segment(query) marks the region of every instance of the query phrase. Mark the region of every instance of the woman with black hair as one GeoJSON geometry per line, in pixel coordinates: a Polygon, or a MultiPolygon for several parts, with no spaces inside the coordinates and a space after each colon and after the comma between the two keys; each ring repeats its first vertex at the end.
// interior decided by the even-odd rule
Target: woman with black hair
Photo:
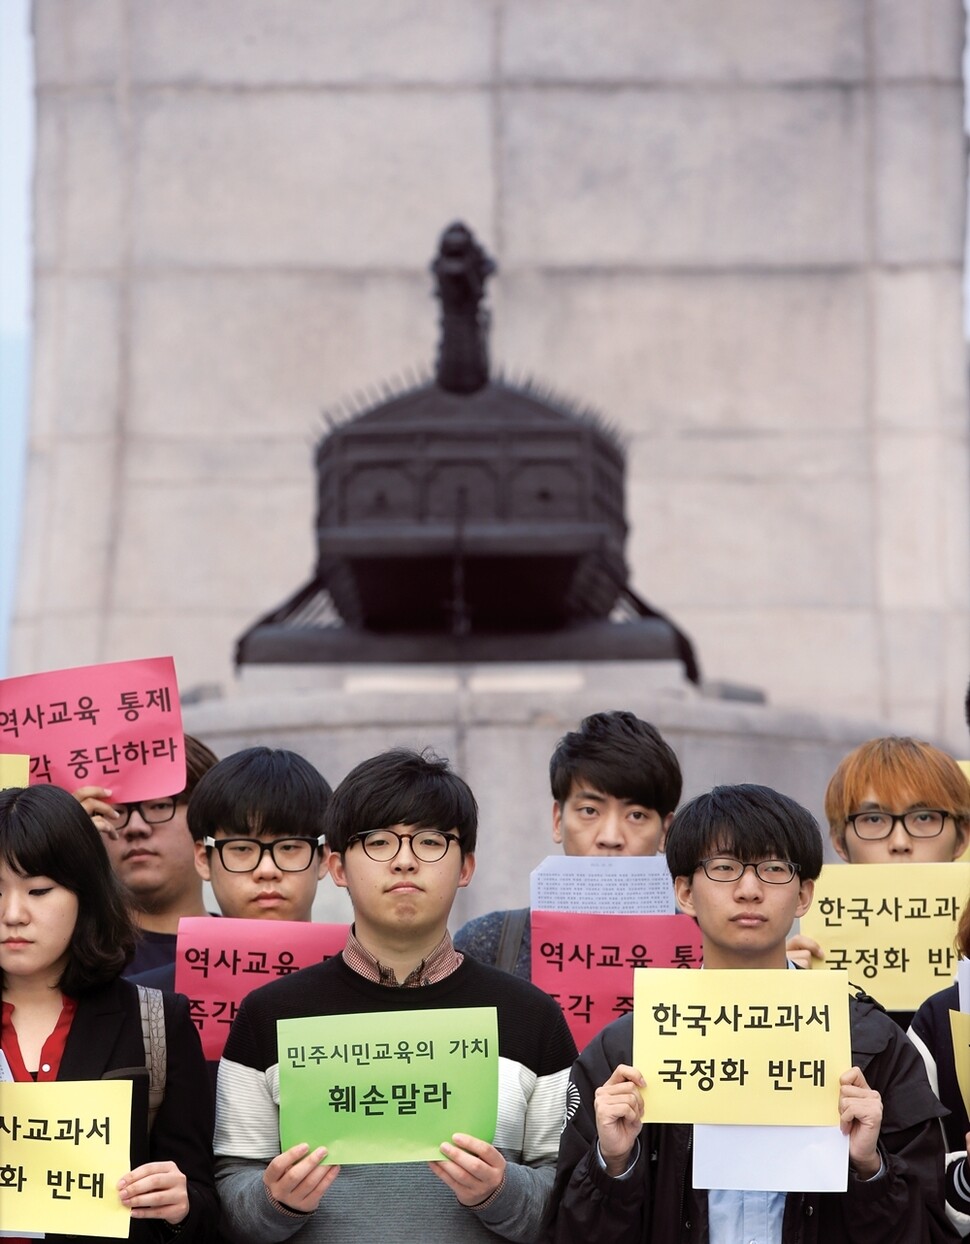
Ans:
{"type": "Polygon", "coordinates": [[[145,1032],[138,989],[119,976],[134,950],[136,933],[99,833],[78,802],[65,790],[41,785],[0,791],[0,972],[2,976],[2,1051],[15,1082],[125,1078],[133,1081],[130,1170],[118,1172],[118,1195],[132,1214],[131,1241],[205,1241],[216,1237],[218,1203],[213,1182],[211,1146],[213,1106],[201,1045],[184,996],[164,995],[165,1095],[150,1116],[145,1032]]]}

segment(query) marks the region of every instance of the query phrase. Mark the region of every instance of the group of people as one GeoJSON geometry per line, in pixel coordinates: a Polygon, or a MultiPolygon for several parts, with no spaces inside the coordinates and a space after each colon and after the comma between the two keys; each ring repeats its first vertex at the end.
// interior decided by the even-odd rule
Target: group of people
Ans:
{"type": "MultiPolygon", "coordinates": [[[[958,1082],[948,1012],[957,1007],[955,986],[928,1000],[914,1016],[889,1015],[868,996],[850,997],[851,1060],[838,1085],[838,1121],[848,1143],[849,1171],[845,1192],[758,1192],[692,1187],[693,1129],[643,1120],[646,1083],[633,1058],[632,1015],[615,1020],[578,1054],[558,1003],[530,983],[529,910],[494,912],[470,921],[451,938],[447,926],[456,894],[474,875],[479,814],[472,791],[445,759],[396,749],[359,763],[333,791],[312,764],[294,753],[257,746],[218,761],[205,745],[186,737],[186,789],[125,805],[100,786],[69,792],[44,785],[0,791],[0,971],[2,975],[2,1052],[11,1079],[25,1081],[129,1078],[133,1084],[130,1170],[119,1173],[117,1194],[131,1212],[131,1240],[356,1241],[373,1239],[650,1242],[919,1244],[970,1234],[969,1122],[958,1082]],[[494,1007],[498,1026],[498,1113],[494,1136],[442,1136],[439,1159],[428,1163],[327,1165],[327,1114],[321,1107],[319,1131],[280,1151],[278,1022],[285,1018],[494,1007]],[[222,915],[309,921],[317,885],[325,875],[348,892],[353,920],[342,954],[251,991],[232,1022],[214,1091],[186,999],[173,991],[178,919],[206,914],[201,882],[209,881],[222,915]],[[164,1027],[164,1089],[152,1084],[145,1012],[164,1027]]],[[[656,729],[629,712],[594,713],[559,742],[550,761],[553,839],[569,855],[665,855],[678,905],[700,927],[704,970],[803,967],[822,950],[793,927],[810,906],[823,858],[822,836],[812,815],[784,794],[759,785],[721,786],[684,803],[678,758],[656,729]]],[[[842,760],[824,802],[833,848],[847,863],[948,862],[964,853],[970,833],[970,784],[951,757],[913,738],[883,738],[864,744],[842,760]]],[[[960,952],[970,952],[970,903],[957,934],[960,952]]]]}

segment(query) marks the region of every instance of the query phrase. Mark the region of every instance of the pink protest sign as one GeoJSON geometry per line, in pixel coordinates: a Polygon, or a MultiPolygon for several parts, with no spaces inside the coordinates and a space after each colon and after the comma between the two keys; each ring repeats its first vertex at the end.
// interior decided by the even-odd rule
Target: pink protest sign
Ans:
{"type": "Polygon", "coordinates": [[[114,802],[126,802],[177,794],[184,789],[186,772],[180,707],[173,658],[165,657],[73,668],[0,680],[0,751],[30,754],[30,783],[50,783],[73,791],[81,786],[96,785],[111,789],[114,802]]]}
{"type": "Polygon", "coordinates": [[[180,919],[177,946],[175,988],[190,999],[190,1013],[200,1032],[206,1059],[215,1061],[221,1057],[231,1023],[244,997],[257,987],[342,952],[350,925],[289,921],[196,917],[180,919]]]}
{"type": "Polygon", "coordinates": [[[701,935],[694,921],[685,915],[601,915],[532,910],[531,917],[531,970],[533,983],[559,1001],[579,1050],[608,1023],[633,1009],[633,974],[635,967],[692,968],[701,966],[701,935]]]}

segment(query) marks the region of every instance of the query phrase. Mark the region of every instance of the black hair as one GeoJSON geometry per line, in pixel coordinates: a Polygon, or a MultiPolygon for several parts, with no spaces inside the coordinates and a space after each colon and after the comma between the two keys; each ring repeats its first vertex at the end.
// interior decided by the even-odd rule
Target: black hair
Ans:
{"type": "Polygon", "coordinates": [[[133,954],[137,933],[130,915],[123,890],[112,869],[101,835],[78,801],[64,789],[46,785],[0,790],[0,861],[22,877],[44,876],[77,895],[78,917],[69,947],[69,957],[58,986],[63,992],[75,997],[118,976],[133,954]]]}
{"type": "Polygon", "coordinates": [[[184,734],[184,740],[186,767],[186,783],[184,789],[177,794],[178,801],[184,803],[188,802],[201,778],[217,763],[218,758],[208,746],[189,734],[184,734]]]}
{"type": "Polygon", "coordinates": [[[676,808],[682,793],[682,774],[676,755],[654,726],[627,711],[593,713],[581,722],[579,730],[568,733],[560,739],[550,760],[550,782],[553,796],[561,806],[566,802],[574,783],[583,783],[614,798],[632,801],[665,817],[676,808]]]}
{"type": "Polygon", "coordinates": [[[769,858],[786,859],[798,865],[801,881],[817,879],[823,863],[823,847],[820,829],[813,815],[792,799],[767,787],[751,783],[731,786],[720,786],[691,800],[677,812],[668,831],[665,846],[666,859],[671,875],[691,877],[703,859],[722,852],[747,863],[769,858]]]}
{"type": "Polygon", "coordinates": [[[970,731],[970,683],[968,683],[967,691],[965,701],[965,717],[968,728],[970,731]]]}
{"type": "Polygon", "coordinates": [[[199,841],[221,830],[233,836],[272,835],[277,837],[318,836],[324,832],[324,815],[332,794],[329,784],[309,761],[293,751],[257,746],[236,752],[218,762],[202,777],[189,800],[187,816],[189,830],[194,840],[199,841]]]}
{"type": "Polygon", "coordinates": [[[394,749],[367,760],[356,766],[336,788],[326,814],[326,836],[328,848],[342,854],[354,835],[402,824],[458,833],[462,856],[474,851],[477,837],[478,808],[473,794],[467,783],[451,769],[448,760],[428,751],[420,753],[405,749],[394,749]]]}

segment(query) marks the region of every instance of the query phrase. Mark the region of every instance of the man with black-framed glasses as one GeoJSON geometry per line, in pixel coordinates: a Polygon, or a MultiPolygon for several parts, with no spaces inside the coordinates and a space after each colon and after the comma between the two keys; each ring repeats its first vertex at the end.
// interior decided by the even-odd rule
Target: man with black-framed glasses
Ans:
{"type": "MultiPolygon", "coordinates": [[[[917,1054],[902,1032],[869,997],[849,996],[851,1061],[837,1084],[839,1126],[848,1139],[848,1171],[844,1191],[767,1190],[693,1187],[694,1126],[650,1121],[648,1082],[633,1064],[633,1014],[614,1021],[593,1038],[573,1067],[559,1158],[549,1241],[560,1244],[608,1241],[612,1244],[663,1244],[684,1239],[696,1244],[734,1244],[751,1239],[761,1244],[933,1244],[957,1238],[947,1224],[944,1205],[942,1115],[917,1054]]],[[[785,945],[790,924],[809,909],[822,863],[822,837],[812,814],[789,798],[765,786],[721,786],[688,802],[675,816],[667,835],[666,857],[679,907],[696,920],[702,935],[704,971],[793,969],[785,945]]],[[[732,1143],[768,1149],[795,1142],[779,1105],[779,1128],[751,1128],[732,1143]]],[[[759,1170],[757,1153],[751,1152],[751,1170],[759,1170]]]]}
{"type": "Polygon", "coordinates": [[[92,785],[73,792],[100,831],[114,870],[130,897],[133,917],[142,933],[133,958],[123,973],[128,978],[158,969],[173,971],[179,918],[206,915],[201,878],[196,870],[194,845],[187,823],[187,806],[196,786],[217,762],[215,754],[199,740],[185,734],[186,784],[182,791],[132,803],[113,803],[110,790],[92,785]]]}
{"type": "Polygon", "coordinates": [[[329,784],[309,761],[291,750],[256,746],[239,751],[220,761],[198,786],[189,805],[188,826],[195,843],[195,865],[201,878],[209,882],[224,917],[310,921],[318,884],[327,871],[323,832],[325,812],[332,794],[329,784]]]}
{"type": "Polygon", "coordinates": [[[890,736],[867,741],[844,757],[829,782],[824,802],[834,851],[847,863],[929,863],[952,862],[965,850],[970,832],[970,786],[953,758],[930,744],[914,738],[890,736]]]}
{"type": "Polygon", "coordinates": [[[229,1235],[235,1239],[296,1239],[339,1244],[412,1235],[423,1244],[503,1239],[522,1241],[538,1239],[552,1184],[568,1074],[576,1050],[558,1003],[526,981],[462,955],[453,945],[446,925],[458,889],[468,885],[475,870],[477,807],[469,786],[439,757],[398,749],[357,765],[337,788],[325,817],[331,879],[350,894],[354,920],[343,953],[251,992],[234,1019],[219,1070],[215,1143],[219,1188],[229,1235]],[[494,1138],[443,1134],[439,1162],[320,1166],[332,1125],[321,1108],[318,1129],[301,1144],[280,1153],[277,1022],[285,1018],[379,1012],[393,1033],[395,1015],[403,1011],[495,1006],[498,1021],[499,1087],[498,1125],[494,1138]]]}
{"type": "MultiPolygon", "coordinates": [[[[326,871],[323,817],[332,792],[328,783],[311,763],[293,751],[258,746],[237,751],[212,766],[194,788],[187,812],[188,837],[193,849],[193,874],[199,887],[208,880],[223,917],[310,921],[318,884],[326,871]]],[[[174,943],[170,961],[137,975],[137,983],[167,990],[175,989],[174,943]]],[[[207,914],[203,911],[183,915],[207,914]]]]}
{"type": "MultiPolygon", "coordinates": [[[[967,847],[970,830],[970,787],[954,758],[927,742],[906,736],[889,736],[870,739],[845,755],[827,785],[824,803],[831,843],[838,856],[848,864],[871,864],[948,863],[958,859],[967,847]]],[[[793,941],[802,953],[822,958],[822,950],[815,941],[799,933],[793,941]]],[[[892,1013],[902,1029],[907,1029],[914,1015],[910,1011],[892,1013]]]]}

